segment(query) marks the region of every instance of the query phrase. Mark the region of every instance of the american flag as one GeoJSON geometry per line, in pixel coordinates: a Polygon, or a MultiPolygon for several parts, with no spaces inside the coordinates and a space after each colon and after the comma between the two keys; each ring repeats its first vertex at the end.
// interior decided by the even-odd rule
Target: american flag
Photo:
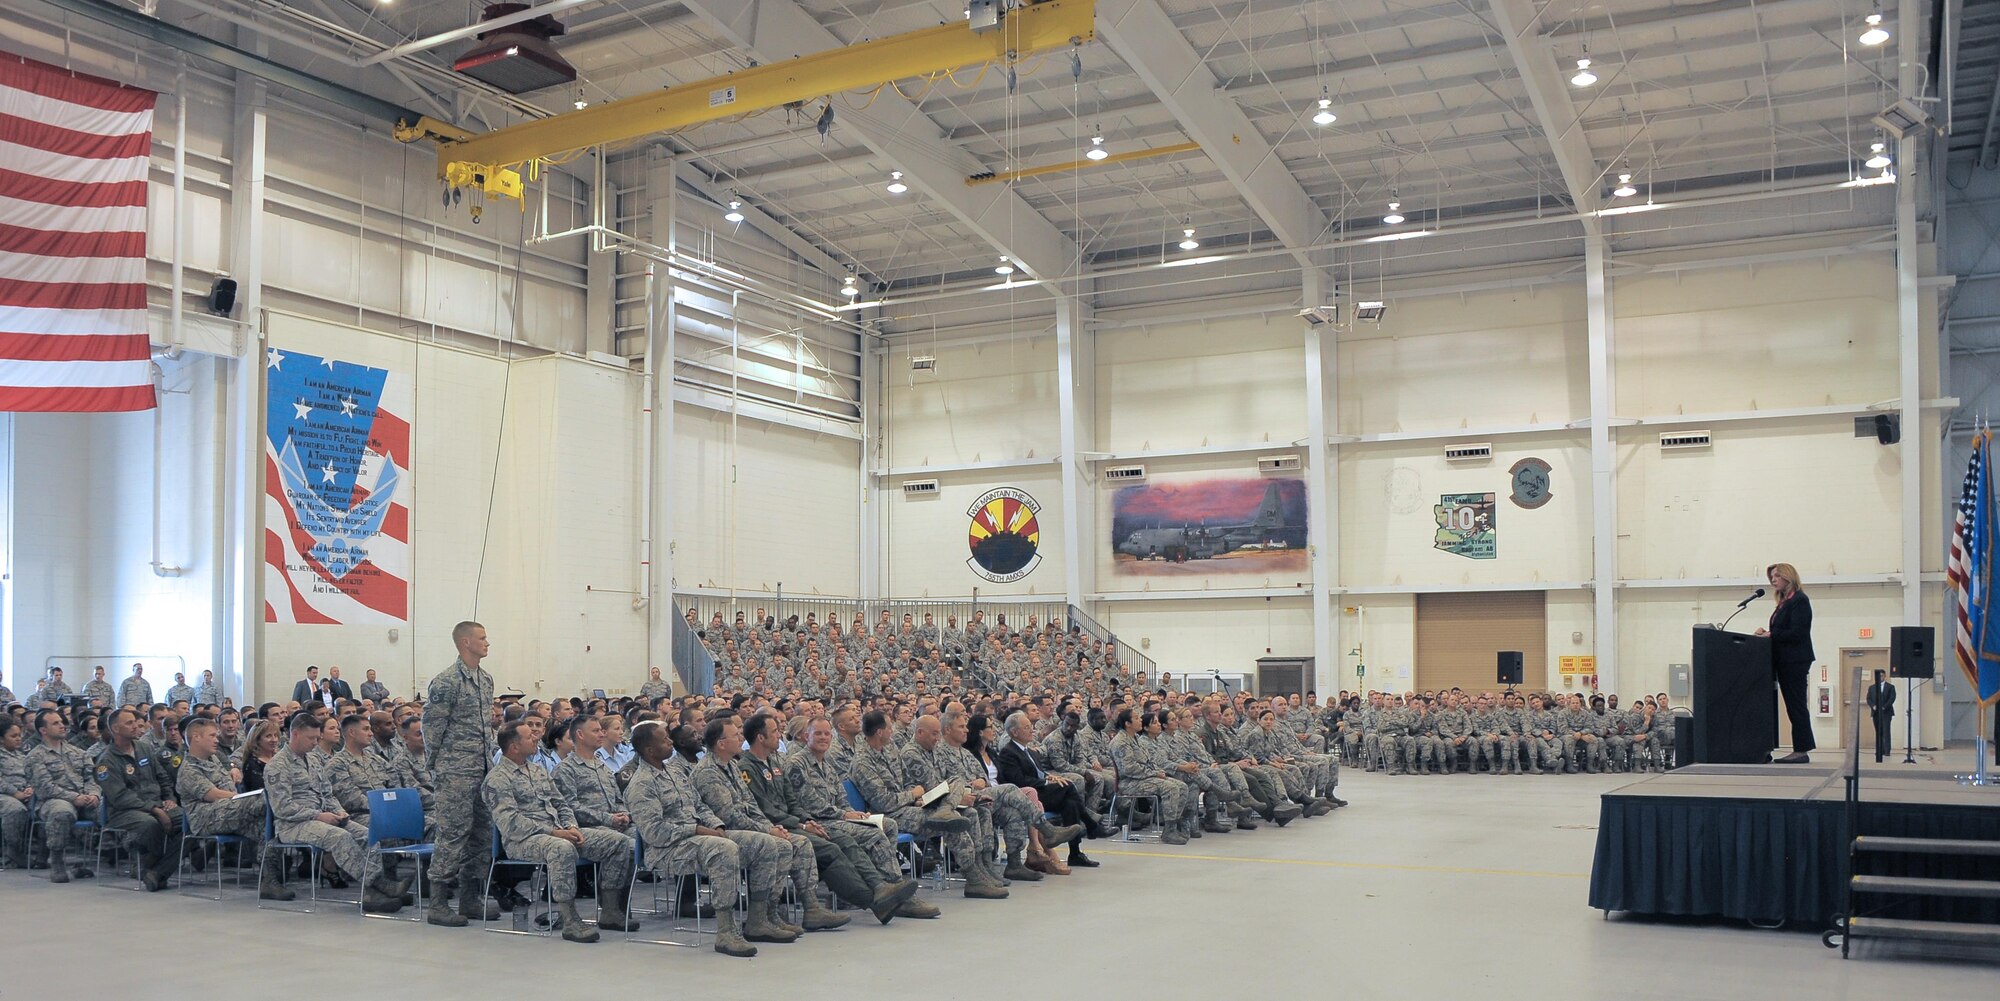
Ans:
{"type": "Polygon", "coordinates": [[[1974,516],[1980,484],[1984,472],[1982,459],[1986,451],[1980,447],[1987,432],[1981,431],[1974,438],[1971,456],[1964,477],[1961,498],[1956,510],[1946,570],[1948,584],[1954,596],[1955,650],[1957,662],[1976,686],[1976,654],[1974,650],[1970,609],[1972,604],[1971,553],[1975,551],[1974,540],[1970,538],[1975,522],[1974,516]]]}
{"type": "Polygon", "coordinates": [[[149,165],[154,93],[0,53],[0,411],[101,412],[146,410],[155,406],[147,330],[146,235],[149,165]]]}

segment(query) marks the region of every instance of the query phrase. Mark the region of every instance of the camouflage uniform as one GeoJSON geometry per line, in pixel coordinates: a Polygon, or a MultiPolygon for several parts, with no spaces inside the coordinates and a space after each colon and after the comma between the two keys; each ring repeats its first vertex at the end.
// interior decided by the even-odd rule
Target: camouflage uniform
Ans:
{"type": "Polygon", "coordinates": [[[212,790],[233,791],[234,783],[227,759],[219,753],[207,759],[187,757],[178,773],[176,791],[187,817],[190,833],[203,836],[226,835],[262,841],[265,796],[250,796],[207,802],[204,797],[212,790]]]}
{"type": "Polygon", "coordinates": [[[222,693],[219,685],[212,681],[204,681],[195,687],[193,699],[196,704],[220,705],[222,700],[222,693]]]}
{"type": "Polygon", "coordinates": [[[634,842],[629,837],[604,827],[580,827],[576,816],[546,770],[532,765],[518,765],[504,758],[486,775],[480,794],[509,858],[545,864],[551,903],[562,904],[576,899],[576,869],[583,860],[596,863],[601,887],[623,889],[630,881],[634,842]],[[551,830],[579,828],[583,838],[581,846],[551,834],[551,830]]]}
{"type": "Polygon", "coordinates": [[[351,880],[359,881],[364,867],[365,824],[350,822],[343,826],[333,826],[318,820],[320,813],[343,814],[343,810],[327,784],[324,775],[313,768],[305,757],[294,752],[288,747],[282,747],[265,768],[265,788],[278,839],[284,842],[310,844],[322,850],[340,872],[351,880]]]}
{"type": "Polygon", "coordinates": [[[1417,745],[1412,731],[1418,720],[1416,712],[1407,706],[1386,707],[1377,717],[1377,732],[1371,736],[1378,750],[1371,752],[1371,759],[1378,754],[1390,775],[1404,774],[1408,770],[1405,766],[1407,754],[1411,758],[1417,745]]]}
{"type": "Polygon", "coordinates": [[[783,862],[790,857],[790,845],[770,835],[735,830],[722,837],[695,834],[696,826],[722,830],[724,822],[708,809],[680,768],[655,767],[638,758],[626,794],[636,830],[646,845],[646,865],[663,876],[676,876],[694,872],[708,878],[718,909],[733,906],[741,889],[741,875],[747,872],[749,891],[759,895],[776,893],[784,872],[783,862]]]}
{"type": "Polygon", "coordinates": [[[1595,773],[1603,770],[1605,758],[1604,724],[1601,717],[1588,708],[1577,709],[1573,708],[1562,711],[1558,718],[1566,773],[1584,770],[1595,773]],[[1579,765],[1578,754],[1580,748],[1584,754],[1585,761],[1579,765]],[[1586,734],[1595,739],[1585,740],[1581,739],[1586,734]]]}
{"type": "Polygon", "coordinates": [[[1470,719],[1473,738],[1471,750],[1468,755],[1469,767],[1475,771],[1483,759],[1490,773],[1503,774],[1510,765],[1515,772],[1519,768],[1512,722],[1506,709],[1472,712],[1470,719]]]}
{"type": "MultiPolygon", "coordinates": [[[[117,702],[117,696],[116,692],[109,682],[103,681],[94,678],[85,684],[82,693],[83,697],[94,705],[99,699],[107,706],[115,706],[117,702]]],[[[70,694],[65,684],[61,689],[61,694],[70,694]]]]}
{"type": "Polygon", "coordinates": [[[26,756],[27,783],[34,788],[52,870],[57,869],[74,834],[75,823],[80,819],[95,822],[95,814],[79,817],[74,801],[80,795],[102,796],[101,791],[93,776],[95,771],[89,755],[81,749],[66,742],[60,742],[54,747],[40,743],[26,756]]]}
{"type": "Polygon", "coordinates": [[[142,677],[136,675],[126,679],[119,687],[117,705],[121,707],[130,706],[146,706],[153,703],[151,684],[142,677]]]}
{"type": "Polygon", "coordinates": [[[1205,720],[1198,725],[1197,732],[1205,749],[1219,764],[1240,774],[1250,791],[1253,800],[1267,806],[1275,806],[1285,798],[1282,785],[1275,775],[1275,770],[1254,764],[1244,752],[1234,733],[1223,727],[1215,727],[1205,720]]]}
{"type": "Polygon", "coordinates": [[[183,683],[172,686],[167,690],[165,701],[170,706],[181,701],[188,701],[192,706],[195,698],[195,692],[193,688],[183,683]]]}
{"type": "Polygon", "coordinates": [[[438,882],[457,885],[461,892],[483,880],[489,864],[493,822],[480,789],[497,749],[490,713],[494,681],[488,672],[457,661],[430,681],[423,711],[423,731],[426,741],[425,766],[432,776],[436,848],[431,869],[438,882]]]}
{"type": "Polygon", "coordinates": [[[433,784],[429,769],[422,756],[400,746],[390,758],[389,767],[394,785],[398,788],[413,788],[418,790],[429,823],[435,823],[432,818],[435,800],[433,784]]]}
{"type": "Polygon", "coordinates": [[[1195,795],[1182,783],[1162,776],[1163,768],[1146,742],[1129,733],[1122,732],[1111,741],[1111,750],[1116,767],[1121,794],[1128,798],[1157,797],[1159,809],[1157,818],[1164,828],[1186,834],[1194,811],[1189,805],[1195,795]]]}
{"type": "Polygon", "coordinates": [[[1563,724],[1562,711],[1546,707],[1540,710],[1524,709],[1523,714],[1527,722],[1527,731],[1524,737],[1525,755],[1532,774],[1541,774],[1546,769],[1562,772],[1565,761],[1562,748],[1563,724]]]}
{"type": "Polygon", "coordinates": [[[29,809],[25,802],[15,796],[31,786],[27,778],[27,756],[24,752],[0,750],[0,864],[11,864],[17,867],[25,867],[28,861],[26,837],[30,821],[29,809]]]}
{"type": "Polygon", "coordinates": [[[1472,721],[1469,713],[1458,705],[1439,709],[1431,714],[1437,760],[1444,774],[1450,774],[1456,771],[1458,751],[1465,751],[1468,770],[1476,769],[1479,755],[1472,737],[1472,721]]]}
{"type": "MultiPolygon", "coordinates": [[[[824,838],[804,828],[810,819],[794,795],[788,775],[791,763],[774,755],[769,761],[747,754],[734,761],[758,810],[775,824],[810,843],[820,877],[842,899],[857,906],[871,906],[875,890],[885,882],[876,861],[860,842],[856,827],[831,820],[820,825],[827,833],[824,838]]],[[[894,878],[900,879],[900,868],[894,878]]]]}
{"type": "Polygon", "coordinates": [[[556,785],[574,810],[577,820],[582,826],[612,828],[612,814],[628,812],[612,770],[598,757],[571,753],[563,758],[553,777],[556,785]]]}
{"type": "MultiPolygon", "coordinates": [[[[901,867],[889,835],[873,824],[843,820],[851,808],[847,801],[841,775],[837,772],[830,749],[825,759],[816,758],[803,744],[787,758],[783,775],[798,813],[802,818],[819,821],[832,835],[846,834],[884,879],[892,881],[901,879],[901,867]]],[[[857,860],[856,867],[866,876],[867,867],[857,860]]]]}
{"type": "Polygon", "coordinates": [[[1674,722],[1675,715],[1669,707],[1658,709],[1654,714],[1648,740],[1656,769],[1663,771],[1673,767],[1675,739],[1674,722]]]}
{"type": "Polygon", "coordinates": [[[934,822],[941,811],[927,812],[909,793],[911,787],[921,784],[928,788],[936,783],[921,783],[894,744],[879,751],[863,742],[854,758],[851,778],[857,785],[869,810],[887,816],[901,833],[908,833],[920,840],[933,836],[941,836],[945,846],[959,862],[961,869],[978,867],[979,854],[969,830],[946,831],[938,829],[934,822]]]}
{"type": "Polygon", "coordinates": [[[162,783],[163,775],[153,749],[138,744],[128,754],[107,743],[98,750],[94,777],[103,794],[107,817],[106,830],[123,830],[126,843],[137,848],[141,867],[157,877],[170,876],[179,859],[183,834],[180,808],[168,808],[169,820],[165,824],[151,811],[174,797],[174,790],[162,783]]]}
{"type": "MultiPolygon", "coordinates": [[[[775,824],[759,809],[736,760],[725,763],[712,751],[693,768],[692,782],[708,809],[721,818],[724,830],[757,832],[776,837],[771,831],[775,824]]],[[[813,894],[820,877],[812,842],[803,835],[791,833],[785,838],[791,853],[787,863],[793,885],[802,900],[813,894]]]]}
{"type": "Polygon", "coordinates": [[[644,700],[650,705],[654,700],[671,696],[671,684],[663,678],[659,680],[648,679],[639,689],[638,697],[644,700]]]}
{"type": "Polygon", "coordinates": [[[328,756],[325,772],[327,785],[343,809],[354,819],[353,823],[367,828],[369,807],[367,793],[372,790],[393,788],[388,768],[376,757],[366,753],[355,755],[344,748],[328,756]]]}

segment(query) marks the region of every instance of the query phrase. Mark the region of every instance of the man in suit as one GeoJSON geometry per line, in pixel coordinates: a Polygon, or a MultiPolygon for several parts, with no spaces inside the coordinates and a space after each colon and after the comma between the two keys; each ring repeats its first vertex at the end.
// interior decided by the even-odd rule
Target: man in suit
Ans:
{"type": "Polygon", "coordinates": [[[1887,679],[1884,671],[1876,670],[1875,683],[1867,690],[1867,701],[1874,727],[1876,744],[1875,759],[1879,764],[1890,751],[1890,733],[1897,693],[1893,685],[1887,679]]]}
{"type": "MultiPolygon", "coordinates": [[[[1044,811],[1058,814],[1063,825],[1084,827],[1086,819],[1080,785],[1068,778],[1047,771],[1033,746],[1033,722],[1025,712],[1016,711],[1007,717],[1005,727],[1010,741],[993,756],[1000,783],[1037,791],[1044,811]]],[[[1078,834],[1068,842],[1069,852],[1066,864],[1072,867],[1096,867],[1100,864],[1086,856],[1082,848],[1083,834],[1078,834]]]]}
{"type": "Polygon", "coordinates": [[[329,670],[329,676],[325,683],[325,687],[335,699],[353,701],[354,695],[351,686],[345,681],[340,678],[340,669],[336,666],[331,666],[329,670]]]}
{"type": "Polygon", "coordinates": [[[309,706],[316,703],[324,704],[324,687],[319,680],[317,666],[308,666],[305,677],[296,683],[292,695],[292,700],[303,706],[309,706]]]}

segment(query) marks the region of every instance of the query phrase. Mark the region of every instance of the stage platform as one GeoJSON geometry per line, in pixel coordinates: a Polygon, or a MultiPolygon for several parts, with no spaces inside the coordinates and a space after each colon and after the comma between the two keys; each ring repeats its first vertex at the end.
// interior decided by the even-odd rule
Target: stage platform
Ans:
{"type": "MultiPolygon", "coordinates": [[[[1948,769],[1890,764],[1862,766],[1857,831],[1848,830],[1843,776],[1837,763],[1797,765],[1698,765],[1640,779],[1604,794],[1588,903],[1605,912],[1728,919],[1825,929],[1844,910],[1852,835],[2000,840],[2000,786],[1962,787],[1948,769]]],[[[1948,858],[1909,856],[1869,864],[1872,874],[1939,878],[2000,880],[2000,858],[1948,858]]],[[[1878,916],[1931,920],[2000,921],[2000,900],[1905,901],[1874,909],[1878,916]]]]}

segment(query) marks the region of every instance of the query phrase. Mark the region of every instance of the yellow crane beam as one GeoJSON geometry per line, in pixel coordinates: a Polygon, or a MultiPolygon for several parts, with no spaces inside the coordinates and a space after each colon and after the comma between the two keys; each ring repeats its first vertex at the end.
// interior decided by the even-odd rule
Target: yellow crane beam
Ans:
{"type": "Polygon", "coordinates": [[[475,135],[429,118],[398,128],[397,136],[405,142],[428,138],[438,143],[438,173],[441,178],[478,179],[489,193],[520,197],[518,177],[510,184],[504,180],[522,165],[602,145],[613,144],[906,79],[928,77],[995,62],[1012,63],[1035,54],[1080,45],[1094,39],[1095,0],[1047,0],[1009,11],[996,29],[977,33],[965,24],[949,24],[816,53],[475,135]]]}

